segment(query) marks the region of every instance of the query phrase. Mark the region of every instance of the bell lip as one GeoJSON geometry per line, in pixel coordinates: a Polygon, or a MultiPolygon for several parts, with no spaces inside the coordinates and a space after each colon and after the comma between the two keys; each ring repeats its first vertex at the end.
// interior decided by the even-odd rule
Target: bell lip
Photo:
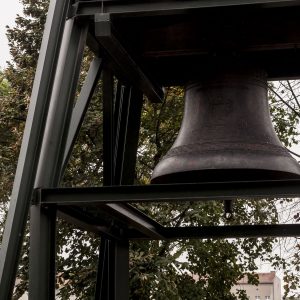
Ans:
{"type": "Polygon", "coordinates": [[[174,173],[165,174],[151,178],[151,184],[168,184],[191,183],[198,183],[221,182],[242,182],[253,181],[286,180],[291,180],[300,179],[300,174],[290,172],[269,170],[263,169],[223,169],[208,169],[204,170],[197,170],[174,173]],[[242,173],[245,176],[241,176],[242,173]]]}
{"type": "Polygon", "coordinates": [[[229,153],[223,153],[222,158],[218,155],[207,156],[204,158],[200,156],[194,156],[168,157],[159,162],[152,173],[151,183],[161,182],[168,183],[174,182],[173,178],[183,178],[179,180],[176,179],[177,182],[197,182],[220,181],[238,181],[242,176],[246,181],[251,180],[262,180],[285,179],[300,179],[300,166],[292,156],[268,155],[259,156],[259,158],[255,155],[241,155],[233,155],[229,153]],[[208,180],[205,179],[205,174],[208,174],[209,173],[208,180]],[[202,180],[194,179],[193,174],[202,180]],[[236,177],[233,173],[239,174],[236,177]],[[214,172],[217,176],[212,176],[214,172]],[[223,173],[222,176],[217,175],[223,173]],[[231,177],[227,177],[229,173],[231,177]]]}

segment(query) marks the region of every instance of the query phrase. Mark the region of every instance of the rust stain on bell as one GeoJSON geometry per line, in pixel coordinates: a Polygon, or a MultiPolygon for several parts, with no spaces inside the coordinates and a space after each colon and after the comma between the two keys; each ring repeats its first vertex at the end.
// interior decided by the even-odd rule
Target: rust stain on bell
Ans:
{"type": "Polygon", "coordinates": [[[152,177],[151,183],[172,183],[195,182],[224,181],[259,180],[287,179],[300,178],[300,168],[297,162],[282,145],[275,132],[270,117],[267,96],[267,78],[265,72],[259,68],[245,67],[229,67],[212,73],[187,84],[185,90],[185,111],[180,131],[176,140],[172,147],[155,168],[152,177]]]}

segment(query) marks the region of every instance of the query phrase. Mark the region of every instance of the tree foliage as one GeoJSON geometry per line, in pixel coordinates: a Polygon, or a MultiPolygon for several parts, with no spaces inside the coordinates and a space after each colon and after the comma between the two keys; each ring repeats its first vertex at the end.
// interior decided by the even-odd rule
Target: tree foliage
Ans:
{"type": "MultiPolygon", "coordinates": [[[[204,240],[150,241],[131,242],[130,248],[130,277],[131,299],[229,299],[247,299],[242,291],[236,296],[231,293],[231,286],[246,273],[253,283],[257,283],[257,278],[254,274],[257,269],[256,259],[268,261],[279,267],[286,262],[272,254],[274,239],[239,239],[229,240],[208,239],[204,240]]],[[[0,195],[2,211],[6,209],[11,189],[32,86],[48,1],[22,0],[24,7],[24,16],[17,16],[15,28],[9,28],[7,34],[13,60],[0,76],[0,195]]],[[[243,199],[235,202],[235,217],[232,221],[223,218],[223,204],[219,202],[167,203],[148,205],[136,205],[139,209],[150,215],[165,226],[194,226],[234,224],[269,224],[278,222],[278,216],[276,204],[266,199],[256,202],[243,199]]],[[[94,294],[99,244],[99,237],[80,230],[60,219],[58,228],[57,285],[62,299],[69,299],[70,295],[75,295],[77,299],[87,299],[94,294]]],[[[143,108],[135,180],[137,184],[148,184],[153,168],[171,146],[178,132],[182,116],[183,102],[183,92],[181,87],[168,87],[165,99],[162,104],[152,104],[146,101],[143,108]]],[[[101,82],[93,99],[74,149],[62,183],[63,186],[102,186],[102,123],[101,82]]],[[[273,121],[278,135],[287,147],[297,142],[299,113],[298,95],[295,95],[294,82],[281,83],[282,89],[275,85],[271,85],[270,101],[273,121]]],[[[18,276],[21,281],[16,290],[16,297],[20,297],[27,288],[28,272],[28,235],[24,242],[24,250],[18,276]]],[[[299,278],[293,273],[286,272],[287,290],[292,288],[299,278]]],[[[88,51],[81,71],[83,78],[92,55],[88,51]]],[[[295,255],[292,263],[299,263],[299,256],[295,255]]],[[[0,235],[4,224],[0,223],[0,235]]]]}

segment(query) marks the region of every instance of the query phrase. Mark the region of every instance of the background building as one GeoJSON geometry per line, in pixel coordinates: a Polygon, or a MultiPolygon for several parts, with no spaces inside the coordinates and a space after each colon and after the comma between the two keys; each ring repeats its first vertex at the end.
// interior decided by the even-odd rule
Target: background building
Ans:
{"type": "Polygon", "coordinates": [[[281,281],[276,275],[274,271],[268,273],[258,273],[259,279],[259,283],[257,286],[248,283],[247,275],[239,281],[232,289],[235,292],[242,289],[245,290],[250,300],[281,300],[281,281]]]}

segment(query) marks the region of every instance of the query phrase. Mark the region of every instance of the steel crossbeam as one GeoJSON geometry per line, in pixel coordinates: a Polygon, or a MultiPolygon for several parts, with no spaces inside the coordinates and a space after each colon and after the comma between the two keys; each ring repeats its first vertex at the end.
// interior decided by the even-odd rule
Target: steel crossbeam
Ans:
{"type": "Polygon", "coordinates": [[[121,204],[109,203],[105,205],[105,209],[109,209],[114,217],[124,219],[129,225],[129,226],[134,228],[145,235],[153,239],[164,239],[162,232],[164,227],[149,217],[133,207],[125,203],[121,204]]]}
{"type": "MultiPolygon", "coordinates": [[[[292,236],[300,236],[300,224],[254,225],[216,226],[186,227],[164,227],[159,224],[138,210],[124,203],[129,202],[142,202],[146,203],[167,201],[208,201],[251,197],[257,199],[261,198],[292,197],[298,197],[300,194],[300,180],[276,180],[274,181],[231,182],[217,183],[185,184],[153,185],[137,186],[112,186],[96,188],[52,189],[42,189],[38,191],[38,201],[47,206],[57,205],[58,210],[65,209],[70,206],[83,207],[101,207],[105,210],[112,208],[115,212],[110,214],[111,220],[122,220],[126,219],[126,224],[125,229],[129,227],[137,231],[127,231],[127,239],[158,239],[213,238],[281,237],[292,236]]],[[[108,228],[102,227],[98,231],[105,233],[108,228]]]]}
{"type": "MultiPolygon", "coordinates": [[[[258,224],[250,225],[203,226],[197,227],[165,227],[155,221],[151,218],[132,206],[122,202],[112,203],[107,199],[100,202],[102,203],[91,201],[86,195],[82,196],[82,201],[74,206],[74,202],[70,203],[66,202],[61,202],[61,198],[65,198],[66,194],[62,193],[60,198],[59,194],[62,190],[56,190],[56,201],[47,201],[47,190],[41,190],[41,194],[40,202],[47,206],[57,205],[59,211],[63,211],[65,219],[80,226],[84,229],[108,235],[118,239],[127,239],[166,240],[198,238],[198,239],[217,238],[246,238],[269,237],[277,237],[300,236],[300,224],[272,224],[262,225],[258,224]],[[107,213],[107,215],[113,224],[120,223],[117,227],[120,231],[114,231],[108,226],[99,226],[97,216],[89,217],[87,224],[81,223],[86,217],[87,213],[79,207],[93,207],[107,213]],[[78,212],[76,217],[70,208],[78,212]]],[[[75,196],[77,189],[74,189],[75,196]]],[[[170,198],[168,201],[172,201],[170,198]]]]}
{"type": "Polygon", "coordinates": [[[243,198],[252,199],[265,198],[300,197],[300,180],[275,180],[273,181],[253,181],[206,183],[178,184],[128,186],[113,186],[90,188],[75,188],[47,189],[37,190],[37,193],[43,204],[57,204],[58,206],[69,205],[88,205],[109,203],[134,202],[191,201],[208,200],[221,200],[243,198]]]}
{"type": "Polygon", "coordinates": [[[275,237],[292,237],[300,235],[300,224],[277,224],[263,225],[257,224],[255,225],[239,225],[217,226],[186,227],[166,228],[164,229],[163,233],[166,238],[171,240],[176,239],[203,239],[226,238],[252,238],[275,237]]]}
{"type": "Polygon", "coordinates": [[[135,14],[146,16],[175,14],[185,12],[189,10],[202,8],[231,6],[252,5],[275,6],[295,6],[300,5],[299,0],[196,0],[176,1],[172,0],[136,1],[121,1],[111,0],[101,1],[79,1],[74,4],[72,14],[74,16],[91,16],[97,13],[107,13],[124,16],[125,15],[137,15],[135,14]]]}

